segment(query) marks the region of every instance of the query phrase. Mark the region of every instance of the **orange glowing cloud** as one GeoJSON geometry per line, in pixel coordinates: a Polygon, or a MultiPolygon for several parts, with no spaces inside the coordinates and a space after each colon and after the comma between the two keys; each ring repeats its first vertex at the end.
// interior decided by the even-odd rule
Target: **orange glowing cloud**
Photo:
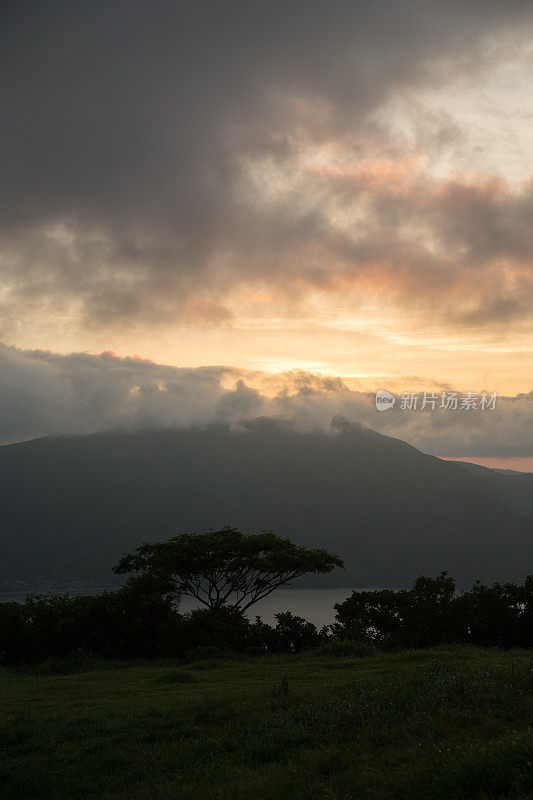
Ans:
{"type": "Polygon", "coordinates": [[[323,180],[332,181],[338,184],[344,184],[360,191],[369,193],[384,191],[393,196],[407,193],[413,181],[422,178],[422,167],[424,160],[421,154],[414,154],[408,157],[393,160],[377,159],[379,160],[363,159],[355,162],[351,161],[345,162],[341,159],[328,161],[316,156],[303,161],[300,167],[310,174],[318,177],[323,180]]]}

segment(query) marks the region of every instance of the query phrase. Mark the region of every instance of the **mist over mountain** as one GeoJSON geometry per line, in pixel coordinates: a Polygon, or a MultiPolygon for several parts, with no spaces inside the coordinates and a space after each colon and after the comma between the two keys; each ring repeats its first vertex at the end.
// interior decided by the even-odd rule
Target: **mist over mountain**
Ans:
{"type": "Polygon", "coordinates": [[[346,570],[307,581],[307,585],[402,586],[421,573],[434,574],[446,568],[462,585],[476,580],[522,580],[533,564],[533,475],[506,474],[425,455],[408,444],[338,420],[331,432],[302,432],[282,422],[259,418],[236,429],[225,426],[46,438],[0,447],[0,580],[75,579],[96,582],[112,580],[111,568],[121,555],[144,541],[162,540],[180,531],[201,531],[229,524],[250,532],[270,529],[301,544],[324,547],[344,558],[346,570]]]}

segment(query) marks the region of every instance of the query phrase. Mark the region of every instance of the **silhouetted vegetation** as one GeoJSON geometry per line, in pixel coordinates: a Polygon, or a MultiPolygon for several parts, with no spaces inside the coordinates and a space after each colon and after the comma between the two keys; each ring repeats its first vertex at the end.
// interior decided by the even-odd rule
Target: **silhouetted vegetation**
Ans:
{"type": "Polygon", "coordinates": [[[255,535],[245,534],[234,528],[226,527],[201,534],[180,534],[164,542],[141,545],[133,554],[125,555],[113,569],[116,574],[138,573],[150,580],[163,581],[176,596],[187,595],[213,611],[226,607],[244,612],[252,605],[282,586],[306,574],[326,574],[343,565],[342,559],[322,549],[311,549],[296,546],[289,539],[276,536],[271,530],[255,535]]]}
{"type": "Polygon", "coordinates": [[[353,592],[343,603],[335,605],[337,622],[333,629],[334,635],[361,642],[376,643],[390,647],[423,647],[447,643],[458,643],[506,648],[533,646],[533,577],[529,575],[523,586],[508,583],[486,586],[477,581],[470,591],[456,594],[454,581],[445,571],[435,578],[419,577],[411,590],[395,591],[390,590],[353,592]]]}
{"type": "Polygon", "coordinates": [[[84,658],[124,659],[170,657],[186,659],[204,654],[210,657],[233,653],[256,654],[296,653],[307,650],[353,654],[357,650],[418,648],[453,643],[506,648],[529,647],[533,645],[533,578],[529,577],[522,586],[511,584],[475,585],[470,591],[456,594],[453,580],[444,573],[435,578],[419,577],[411,590],[357,591],[336,607],[336,623],[320,631],[311,623],[289,612],[276,614],[276,625],[269,625],[257,617],[252,623],[239,609],[223,605],[214,609],[204,608],[181,614],[173,600],[173,588],[166,579],[145,575],[134,577],[120,590],[96,596],[67,596],[53,595],[29,596],[24,603],[0,603],[0,663],[9,665],[73,659],[74,666],[84,658]]]}

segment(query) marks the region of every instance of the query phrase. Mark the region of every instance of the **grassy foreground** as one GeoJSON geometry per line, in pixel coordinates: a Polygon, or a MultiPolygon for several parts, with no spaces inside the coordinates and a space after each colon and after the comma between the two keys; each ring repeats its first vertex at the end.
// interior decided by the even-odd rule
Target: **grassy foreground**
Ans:
{"type": "Polygon", "coordinates": [[[358,657],[348,654],[263,657],[162,665],[102,665],[93,671],[66,675],[46,675],[0,670],[0,796],[5,800],[89,800],[290,800],[317,800],[450,798],[523,800],[531,796],[532,740],[526,724],[531,718],[531,654],[455,647],[358,657]]]}

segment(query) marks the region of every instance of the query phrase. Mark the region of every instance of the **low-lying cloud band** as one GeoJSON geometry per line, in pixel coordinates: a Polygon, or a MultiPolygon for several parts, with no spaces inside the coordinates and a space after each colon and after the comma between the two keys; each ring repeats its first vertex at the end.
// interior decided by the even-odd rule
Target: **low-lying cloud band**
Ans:
{"type": "Polygon", "coordinates": [[[289,420],[303,429],[328,429],[342,419],[363,424],[388,435],[408,441],[424,451],[443,457],[527,457],[533,450],[533,393],[512,397],[498,397],[494,410],[463,410],[401,409],[398,401],[395,408],[384,413],[376,410],[374,393],[352,390],[339,378],[326,378],[302,370],[276,375],[222,367],[187,369],[166,366],[135,358],[120,358],[110,353],[59,355],[44,351],[25,351],[0,345],[0,442],[7,443],[50,434],[77,434],[122,429],[133,430],[223,423],[237,426],[254,417],[276,417],[289,420]]]}

